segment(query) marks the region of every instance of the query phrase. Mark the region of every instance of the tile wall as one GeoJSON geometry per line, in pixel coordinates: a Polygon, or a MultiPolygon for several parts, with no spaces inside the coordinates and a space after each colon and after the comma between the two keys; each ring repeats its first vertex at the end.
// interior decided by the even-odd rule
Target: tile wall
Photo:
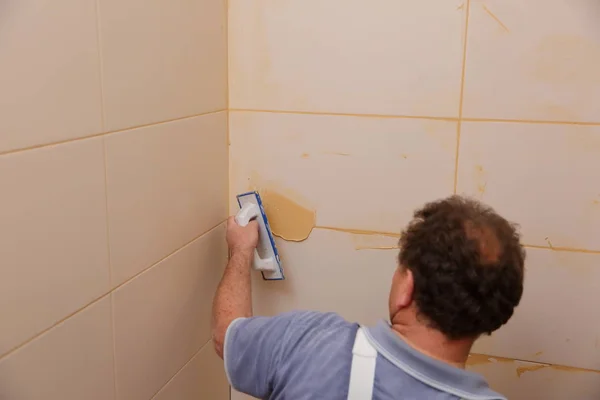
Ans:
{"type": "Polygon", "coordinates": [[[385,316],[388,281],[395,266],[396,236],[415,208],[427,201],[454,193],[467,194],[485,201],[511,220],[520,223],[528,253],[525,296],[511,323],[476,345],[469,367],[485,375],[496,389],[515,399],[597,399],[600,395],[600,266],[600,75],[597,70],[600,60],[600,6],[595,0],[423,0],[418,2],[401,0],[282,0],[229,0],[230,194],[253,188],[274,189],[316,212],[316,225],[308,239],[300,243],[278,240],[288,278],[284,283],[266,283],[256,278],[255,311],[269,314],[297,308],[337,311],[348,318],[368,324],[385,316]]]}
{"type": "Polygon", "coordinates": [[[228,388],[221,363],[210,346],[209,317],[212,295],[227,259],[223,223],[228,213],[227,82],[227,16],[225,0],[169,1],[116,0],[10,0],[0,2],[0,324],[0,398],[19,400],[144,400],[229,399],[228,388]]]}

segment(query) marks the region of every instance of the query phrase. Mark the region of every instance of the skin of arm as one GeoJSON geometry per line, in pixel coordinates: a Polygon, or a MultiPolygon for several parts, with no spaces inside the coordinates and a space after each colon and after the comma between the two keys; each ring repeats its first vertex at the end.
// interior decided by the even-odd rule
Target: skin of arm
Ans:
{"type": "Polygon", "coordinates": [[[213,344],[216,352],[222,359],[226,331],[232,321],[239,317],[252,317],[251,280],[251,265],[254,251],[258,242],[258,225],[256,221],[251,221],[246,227],[242,227],[235,222],[234,217],[229,217],[227,224],[227,240],[230,257],[222,278],[214,297],[212,312],[212,334],[213,344]]]}

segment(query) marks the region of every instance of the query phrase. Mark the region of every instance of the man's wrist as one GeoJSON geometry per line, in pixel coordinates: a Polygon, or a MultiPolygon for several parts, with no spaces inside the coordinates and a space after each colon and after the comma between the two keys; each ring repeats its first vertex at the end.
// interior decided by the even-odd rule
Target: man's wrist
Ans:
{"type": "Polygon", "coordinates": [[[234,258],[239,260],[242,264],[250,266],[253,255],[254,249],[240,248],[231,248],[230,250],[231,258],[234,259],[234,258]]]}

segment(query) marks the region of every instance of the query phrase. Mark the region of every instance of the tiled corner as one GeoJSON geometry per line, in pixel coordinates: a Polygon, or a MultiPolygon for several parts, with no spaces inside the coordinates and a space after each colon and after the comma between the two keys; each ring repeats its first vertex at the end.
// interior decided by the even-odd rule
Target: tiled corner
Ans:
{"type": "Polygon", "coordinates": [[[0,281],[0,322],[3,328],[0,337],[0,355],[46,329],[109,290],[108,248],[107,244],[104,157],[101,139],[87,139],[82,141],[0,156],[0,186],[2,190],[0,197],[0,262],[2,273],[0,281]]]}
{"type": "Polygon", "coordinates": [[[600,39],[597,21],[600,14],[600,5],[594,0],[567,1],[561,0],[488,0],[471,2],[463,113],[464,117],[569,121],[600,121],[600,75],[597,67],[600,62],[600,39]]]}
{"type": "Polygon", "coordinates": [[[495,207],[505,217],[521,225],[525,243],[544,246],[581,248],[600,250],[600,190],[595,183],[600,180],[600,127],[546,124],[491,123],[474,122],[462,124],[461,144],[459,163],[458,192],[472,195],[495,207]]]}
{"type": "MultiPolygon", "coordinates": [[[[0,360],[0,398],[7,399],[47,400],[51,399],[70,400],[114,400],[113,346],[110,317],[110,297],[103,298],[8,356],[0,360]]],[[[2,323],[6,328],[11,325],[2,323]]]]}
{"type": "Polygon", "coordinates": [[[227,17],[225,0],[202,0],[196,1],[176,0],[165,2],[149,2],[142,0],[99,0],[100,20],[100,39],[102,54],[103,87],[107,129],[113,130],[170,120],[226,108],[227,88],[227,44],[226,40],[227,17]]]}
{"type": "Polygon", "coordinates": [[[146,400],[154,395],[210,339],[210,320],[212,299],[227,261],[224,225],[220,225],[142,274],[113,292],[115,335],[117,395],[119,400],[146,400]]]}
{"type": "Polygon", "coordinates": [[[402,115],[457,116],[462,69],[465,8],[459,5],[464,1],[428,0],[417,1],[380,0],[368,2],[357,0],[320,0],[286,1],[230,0],[229,5],[230,30],[229,35],[229,62],[230,104],[231,108],[402,115]]]}
{"type": "Polygon", "coordinates": [[[600,255],[527,248],[525,287],[523,298],[513,317],[508,324],[492,335],[481,338],[475,345],[474,352],[526,360],[536,361],[582,368],[600,370],[600,311],[597,306],[600,296],[600,255]]]}
{"type": "Polygon", "coordinates": [[[451,194],[453,189],[456,140],[456,123],[417,119],[303,115],[253,112],[231,112],[230,117],[230,191],[234,194],[253,188],[269,188],[277,191],[297,193],[316,213],[317,225],[398,233],[411,217],[414,209],[429,201],[451,194]]]}
{"type": "Polygon", "coordinates": [[[117,285],[158,261],[221,222],[226,218],[228,199],[228,164],[226,122],[226,113],[222,112],[137,129],[111,135],[106,138],[109,221],[113,286],[117,285]]]}
{"type": "Polygon", "coordinates": [[[501,393],[510,400],[530,400],[534,399],[555,400],[573,399],[584,400],[594,400],[598,398],[598,384],[600,380],[599,372],[578,370],[556,366],[551,366],[515,360],[500,359],[478,355],[475,363],[466,369],[483,375],[493,389],[501,393]]]}
{"type": "Polygon", "coordinates": [[[224,370],[223,361],[216,355],[211,342],[207,342],[204,346],[198,353],[152,400],[196,400],[200,399],[215,400],[229,400],[229,385],[224,370]]]}
{"type": "Polygon", "coordinates": [[[100,132],[102,128],[100,73],[98,55],[95,0],[66,0],[58,2],[50,0],[34,0],[30,1],[3,1],[0,8],[2,30],[0,48],[0,153],[7,151],[80,137],[100,132]]]}

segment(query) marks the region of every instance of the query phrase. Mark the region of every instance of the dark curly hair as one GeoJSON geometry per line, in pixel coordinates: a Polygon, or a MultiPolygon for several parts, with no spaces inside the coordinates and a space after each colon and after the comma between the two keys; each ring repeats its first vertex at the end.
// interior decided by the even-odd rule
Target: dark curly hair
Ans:
{"type": "Polygon", "coordinates": [[[426,205],[414,213],[414,219],[401,235],[399,261],[402,268],[408,268],[414,276],[414,299],[419,315],[429,326],[442,332],[450,339],[459,339],[478,336],[485,333],[490,334],[508,321],[521,298],[523,290],[525,252],[521,244],[517,227],[500,216],[491,208],[477,201],[459,196],[453,196],[426,205]]]}

